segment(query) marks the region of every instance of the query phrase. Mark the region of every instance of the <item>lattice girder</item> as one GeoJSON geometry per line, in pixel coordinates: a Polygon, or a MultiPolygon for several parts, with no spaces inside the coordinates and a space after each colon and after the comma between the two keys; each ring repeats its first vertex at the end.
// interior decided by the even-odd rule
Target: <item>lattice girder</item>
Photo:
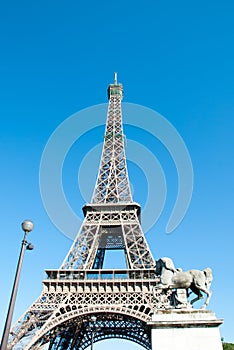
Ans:
{"type": "Polygon", "coordinates": [[[79,268],[90,269],[95,266],[95,259],[97,255],[98,248],[111,249],[124,249],[125,251],[127,266],[129,268],[151,268],[155,266],[155,262],[149,248],[144,236],[139,219],[140,211],[139,205],[135,203],[126,203],[125,205],[121,204],[109,205],[111,204],[101,205],[89,204],[84,207],[85,218],[82,226],[70,250],[61,267],[65,269],[69,269],[79,268]],[[118,238],[119,245],[114,245],[118,238]],[[108,232],[109,229],[109,240],[107,240],[108,232]]]}
{"type": "Polygon", "coordinates": [[[55,333],[55,329],[63,329],[69,323],[71,323],[76,319],[81,321],[94,314],[103,314],[102,319],[115,315],[121,315],[129,319],[133,319],[145,323],[151,320],[151,316],[156,308],[156,305],[152,293],[152,288],[156,286],[155,269],[147,270],[99,270],[94,277],[94,270],[53,270],[47,271],[49,279],[43,281],[43,293],[17,324],[11,335],[11,343],[9,348],[18,344],[27,333],[28,339],[24,339],[24,349],[36,349],[53,337],[55,333]],[[121,274],[122,278],[115,278],[121,274]],[[125,280],[121,279],[125,277],[129,277],[125,280]]]}
{"type": "Polygon", "coordinates": [[[132,202],[132,199],[127,170],[125,151],[124,138],[122,124],[122,115],[121,106],[122,94],[118,94],[122,91],[122,84],[117,84],[115,85],[110,85],[110,92],[117,91],[117,93],[112,93],[110,94],[108,111],[103,149],[99,168],[99,172],[91,202],[94,203],[117,203],[132,202]]]}
{"type": "Polygon", "coordinates": [[[151,349],[150,330],[146,323],[140,321],[135,319],[118,314],[107,314],[95,314],[98,320],[95,325],[90,325],[90,323],[86,318],[80,327],[77,326],[78,323],[76,319],[72,322],[66,323],[67,327],[61,335],[61,329],[58,329],[58,337],[52,340],[49,350],[61,349],[62,341],[66,342],[65,344],[67,350],[76,349],[82,350],[87,348],[92,343],[92,329],[96,329],[93,334],[93,342],[97,342],[105,339],[114,338],[118,338],[130,340],[135,342],[147,349],[151,349]]]}

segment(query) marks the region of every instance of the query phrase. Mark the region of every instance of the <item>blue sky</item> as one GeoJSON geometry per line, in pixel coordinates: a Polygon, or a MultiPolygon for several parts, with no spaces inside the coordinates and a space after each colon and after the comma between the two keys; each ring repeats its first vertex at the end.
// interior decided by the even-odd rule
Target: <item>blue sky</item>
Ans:
{"type": "MultiPolygon", "coordinates": [[[[186,144],[193,164],[194,174],[194,190],[189,210],[179,227],[171,235],[165,234],[165,225],[171,212],[176,195],[177,181],[174,167],[165,149],[148,135],[126,127],[125,134],[149,148],[159,160],[164,170],[168,184],[168,195],[162,215],[155,226],[146,236],[155,259],[164,256],[171,256],[177,265],[184,269],[212,267],[214,273],[213,294],[209,308],[226,321],[221,328],[221,335],[228,341],[234,342],[233,333],[233,245],[233,149],[234,75],[233,22],[234,4],[232,0],[191,2],[183,1],[119,1],[115,3],[107,1],[48,1],[33,2],[27,1],[14,1],[2,3],[0,13],[1,62],[0,66],[1,164],[1,204],[2,226],[0,253],[2,272],[2,283],[0,303],[0,328],[4,322],[22,235],[20,225],[23,219],[30,218],[35,222],[35,228],[29,238],[35,246],[35,250],[25,255],[14,318],[16,320],[41,293],[41,282],[46,268],[59,268],[71,244],[71,240],[57,230],[47,215],[40,196],[39,179],[40,160],[45,146],[51,134],[65,119],[84,108],[107,102],[106,90],[109,83],[113,81],[113,72],[117,71],[125,91],[124,101],[146,106],[162,114],[178,131],[186,144]]],[[[101,141],[103,131],[101,127],[73,146],[64,165],[64,188],[74,210],[80,213],[84,202],[77,188],[77,170],[84,154],[101,141]]],[[[142,175],[140,169],[129,161],[129,173],[134,191],[134,198],[143,205],[145,200],[144,188],[137,181],[142,175]]],[[[109,349],[108,341],[96,345],[96,349],[109,349]]],[[[124,343],[123,348],[138,349],[135,344],[124,343]]],[[[111,342],[117,348],[120,342],[111,342]]]]}

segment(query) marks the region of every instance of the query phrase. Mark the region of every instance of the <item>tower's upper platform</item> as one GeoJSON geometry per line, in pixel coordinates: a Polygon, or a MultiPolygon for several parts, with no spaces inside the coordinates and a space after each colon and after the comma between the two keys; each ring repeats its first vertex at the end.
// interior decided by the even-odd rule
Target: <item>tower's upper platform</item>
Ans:
{"type": "Polygon", "coordinates": [[[117,73],[115,73],[114,78],[114,84],[110,84],[108,88],[108,99],[109,99],[113,96],[120,97],[122,101],[123,97],[123,88],[122,84],[118,83],[117,80],[117,73]]]}

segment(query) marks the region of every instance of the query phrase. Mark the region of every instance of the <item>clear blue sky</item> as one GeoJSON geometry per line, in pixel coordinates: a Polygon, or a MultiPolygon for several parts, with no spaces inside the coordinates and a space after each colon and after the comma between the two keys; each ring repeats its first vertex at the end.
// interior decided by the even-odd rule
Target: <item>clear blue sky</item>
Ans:
{"type": "MultiPolygon", "coordinates": [[[[0,255],[2,271],[1,276],[0,320],[1,331],[5,317],[22,236],[20,225],[23,219],[30,218],[35,222],[35,228],[29,239],[34,243],[36,249],[25,256],[14,319],[15,321],[41,293],[41,282],[46,268],[59,268],[72,242],[56,229],[47,215],[40,196],[39,181],[40,159],[48,138],[60,123],[75,112],[90,106],[107,102],[106,91],[108,85],[113,79],[113,72],[117,71],[125,90],[125,102],[137,103],[158,111],[172,123],[185,141],[192,160],[194,171],[194,191],[190,207],[180,226],[170,235],[165,234],[165,223],[168,219],[176,192],[177,180],[166,173],[173,167],[162,163],[168,182],[168,199],[161,217],[153,229],[146,235],[154,257],[169,256],[183,269],[212,267],[214,273],[213,294],[209,308],[225,321],[220,333],[226,340],[234,342],[233,315],[233,248],[234,244],[233,227],[233,183],[234,71],[234,27],[233,22],[234,4],[232,0],[213,0],[190,2],[182,0],[175,1],[135,0],[113,2],[107,1],[14,1],[1,3],[0,20],[1,53],[0,57],[1,173],[1,238],[0,255]]],[[[64,182],[67,198],[71,198],[73,209],[79,213],[84,202],[77,189],[77,201],[75,200],[79,152],[74,151],[65,165],[64,182]]],[[[140,202],[145,200],[134,174],[134,166],[130,164],[129,170],[134,189],[134,198],[140,202]]],[[[152,143],[151,150],[160,159],[165,157],[164,151],[152,143]]],[[[96,349],[106,349],[110,347],[108,340],[96,345],[96,349]]],[[[123,342],[122,349],[139,349],[136,345],[123,342]]],[[[149,137],[141,134],[141,143],[149,148],[149,137]]],[[[100,133],[93,138],[98,142],[103,138],[100,133]]],[[[111,342],[113,348],[119,348],[120,342],[111,342]]],[[[80,148],[83,152],[87,146],[83,143],[80,148]]],[[[128,132],[134,137],[134,132],[129,128],[128,132]]]]}

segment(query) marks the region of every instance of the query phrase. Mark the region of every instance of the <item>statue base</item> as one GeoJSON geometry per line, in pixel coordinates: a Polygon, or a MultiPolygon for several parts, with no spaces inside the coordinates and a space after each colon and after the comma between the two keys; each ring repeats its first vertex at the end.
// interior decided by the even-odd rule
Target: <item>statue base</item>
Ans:
{"type": "Polygon", "coordinates": [[[223,350],[219,329],[219,326],[223,323],[223,319],[217,319],[213,312],[206,310],[179,310],[173,309],[171,310],[158,310],[152,317],[152,321],[147,324],[151,326],[152,350],[167,350],[171,349],[176,350],[223,350]]]}

